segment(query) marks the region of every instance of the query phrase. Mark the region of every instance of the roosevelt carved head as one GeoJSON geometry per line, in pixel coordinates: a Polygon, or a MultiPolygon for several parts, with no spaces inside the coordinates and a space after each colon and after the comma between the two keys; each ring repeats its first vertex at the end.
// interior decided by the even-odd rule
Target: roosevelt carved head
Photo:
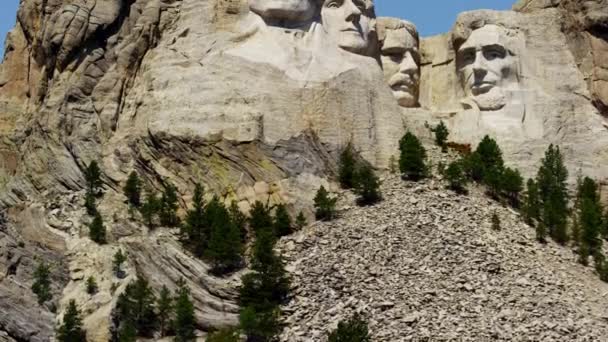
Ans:
{"type": "Polygon", "coordinates": [[[505,91],[514,88],[518,83],[519,71],[517,55],[512,44],[512,39],[505,28],[491,23],[480,27],[472,27],[467,37],[459,45],[455,44],[458,75],[465,94],[474,100],[481,110],[497,110],[502,108],[506,103],[505,91]]]}
{"type": "Polygon", "coordinates": [[[356,54],[367,55],[371,54],[371,50],[375,45],[375,14],[372,0],[323,0],[321,8],[321,20],[326,33],[334,39],[340,48],[356,54]]]}
{"type": "Polygon", "coordinates": [[[415,26],[411,22],[393,18],[378,18],[378,34],[381,46],[381,60],[385,78],[400,106],[405,107],[418,107],[420,72],[419,35],[415,26]]]}
{"type": "Polygon", "coordinates": [[[251,11],[259,15],[268,23],[272,24],[277,23],[287,25],[301,23],[311,20],[318,12],[317,1],[315,0],[249,0],[249,6],[251,11]]]}

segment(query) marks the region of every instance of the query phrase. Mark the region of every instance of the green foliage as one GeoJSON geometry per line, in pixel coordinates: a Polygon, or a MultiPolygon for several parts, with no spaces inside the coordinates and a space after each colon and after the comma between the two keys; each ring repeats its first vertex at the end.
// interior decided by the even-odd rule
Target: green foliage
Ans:
{"type": "Polygon", "coordinates": [[[88,191],[87,191],[85,195],[85,203],[84,205],[88,214],[92,216],[96,215],[98,213],[96,205],[96,197],[92,192],[88,191]]]}
{"type": "MultiPolygon", "coordinates": [[[[156,315],[154,309],[155,297],[146,279],[142,277],[138,277],[134,282],[128,284],[124,293],[120,295],[117,304],[117,314],[121,327],[125,325],[127,326],[132,325],[135,329],[137,335],[142,336],[151,337],[153,332],[156,328],[156,315]]],[[[123,329],[120,329],[128,331],[131,329],[123,329]]]]}
{"type": "Polygon", "coordinates": [[[567,228],[568,204],[568,195],[566,182],[568,177],[568,172],[564,165],[562,156],[559,147],[550,145],[542,160],[542,164],[537,173],[537,182],[539,189],[539,193],[542,205],[542,220],[548,229],[549,235],[559,243],[564,244],[568,241],[567,228]]]}
{"type": "Polygon", "coordinates": [[[545,223],[542,221],[541,221],[536,225],[535,229],[536,233],[536,238],[538,242],[542,243],[546,243],[547,231],[547,229],[545,223]]]}
{"type": "Polygon", "coordinates": [[[491,218],[491,225],[493,230],[497,231],[501,230],[501,222],[499,217],[497,213],[495,212],[494,212],[491,218]]]}
{"type": "Polygon", "coordinates": [[[169,227],[173,227],[178,226],[180,222],[177,215],[178,203],[177,189],[171,184],[167,183],[164,191],[161,197],[160,204],[159,217],[161,225],[169,227]]]}
{"type": "Polygon", "coordinates": [[[106,229],[104,225],[103,220],[99,212],[97,212],[94,217],[92,221],[89,225],[89,236],[91,240],[99,244],[104,244],[107,242],[106,237],[106,229]]]}
{"type": "Polygon", "coordinates": [[[274,220],[273,225],[275,234],[279,237],[288,235],[292,233],[293,231],[292,223],[286,205],[282,204],[276,205],[274,220]]]}
{"type": "Polygon", "coordinates": [[[153,227],[155,220],[159,213],[161,204],[155,193],[151,192],[148,192],[145,201],[142,205],[140,209],[141,214],[145,224],[149,227],[153,227]]]}
{"type": "Polygon", "coordinates": [[[464,164],[464,160],[452,161],[445,170],[444,175],[448,183],[448,188],[458,193],[463,194],[467,192],[466,187],[468,180],[465,171],[464,164]]]}
{"type": "Polygon", "coordinates": [[[194,306],[190,298],[190,290],[186,285],[184,280],[181,279],[175,300],[175,319],[173,323],[173,328],[176,335],[174,341],[179,342],[185,342],[194,341],[195,337],[195,325],[196,323],[194,313],[194,306]]]}
{"type": "Polygon", "coordinates": [[[67,308],[66,312],[63,317],[62,323],[57,332],[57,341],[62,342],[86,342],[86,334],[82,327],[82,320],[80,316],[80,312],[77,307],[75,300],[70,300],[67,308]]]}
{"type": "Polygon", "coordinates": [[[129,204],[135,207],[139,207],[141,204],[141,182],[136,171],[131,172],[123,189],[124,193],[127,198],[129,204]]]}
{"type": "Polygon", "coordinates": [[[92,194],[96,195],[99,194],[100,189],[102,185],[101,178],[101,171],[99,167],[97,162],[92,160],[85,170],[84,174],[87,185],[87,191],[92,194]]]}
{"type": "Polygon", "coordinates": [[[246,241],[247,235],[246,224],[247,226],[247,218],[241,211],[235,201],[232,201],[229,210],[232,221],[236,226],[240,232],[241,238],[243,242],[246,241]]]}
{"type": "Polygon", "coordinates": [[[52,298],[50,284],[51,286],[50,275],[50,270],[49,266],[45,263],[41,261],[35,270],[33,275],[34,281],[31,288],[36,295],[39,303],[41,305],[52,298]]]}
{"type": "Polygon", "coordinates": [[[329,221],[333,219],[335,215],[335,207],[337,202],[337,198],[331,198],[328,192],[322,185],[317,192],[314,199],[315,215],[318,220],[329,221]]]}
{"type": "Polygon", "coordinates": [[[369,163],[363,161],[357,168],[354,175],[355,185],[355,193],[359,196],[358,203],[361,205],[372,205],[380,201],[381,197],[379,190],[380,183],[378,177],[376,176],[372,167],[369,163]]]}
{"type": "Polygon", "coordinates": [[[527,188],[524,205],[523,206],[523,215],[525,220],[529,225],[533,226],[535,221],[540,220],[540,213],[541,207],[538,186],[536,182],[532,179],[528,179],[527,184],[527,188]]]}
{"type": "Polygon", "coordinates": [[[265,205],[259,201],[256,201],[253,205],[250,211],[249,225],[254,232],[257,232],[264,229],[271,228],[273,225],[273,220],[270,214],[270,209],[265,205]]]}
{"type": "Polygon", "coordinates": [[[296,222],[295,223],[299,231],[307,225],[307,221],[302,211],[301,210],[296,218],[296,222]]]}
{"type": "Polygon", "coordinates": [[[113,259],[112,265],[113,272],[116,277],[121,278],[124,276],[122,268],[123,263],[127,260],[127,258],[125,254],[123,254],[121,249],[117,249],[119,250],[114,254],[113,259]]]}
{"type": "Polygon", "coordinates": [[[500,185],[502,191],[505,195],[512,206],[517,207],[519,206],[519,198],[520,194],[523,190],[523,178],[520,173],[518,169],[512,169],[507,167],[503,170],[500,185]]]}
{"type": "Polygon", "coordinates": [[[357,164],[354,153],[353,148],[351,143],[348,144],[342,151],[340,155],[339,162],[339,183],[343,189],[352,189],[355,185],[355,181],[354,176],[356,165],[357,164]]]}
{"type": "Polygon", "coordinates": [[[242,255],[243,249],[241,231],[233,221],[227,208],[222,204],[216,196],[207,206],[206,211],[206,220],[210,228],[210,235],[208,244],[204,254],[213,264],[215,273],[222,274],[232,271],[239,267],[242,263],[242,255]]]}
{"type": "Polygon", "coordinates": [[[173,314],[173,308],[172,299],[169,291],[167,287],[163,285],[158,298],[157,303],[157,314],[158,326],[161,337],[165,337],[168,332],[170,326],[171,318],[173,314]]]}
{"type": "Polygon", "coordinates": [[[278,308],[274,308],[267,310],[259,311],[252,307],[245,307],[240,311],[239,319],[240,327],[247,336],[247,341],[263,342],[272,341],[274,337],[280,333],[281,329],[279,319],[280,315],[280,311],[278,308]]]}
{"type": "Polygon", "coordinates": [[[482,182],[484,177],[484,167],[481,158],[479,154],[474,152],[467,156],[463,158],[463,167],[468,177],[474,181],[478,183],[482,182]]]}
{"type": "Polygon", "coordinates": [[[214,332],[210,334],[206,341],[207,342],[239,342],[241,341],[237,329],[233,328],[226,328],[214,332]]]}
{"type": "Polygon", "coordinates": [[[474,153],[478,155],[484,172],[488,170],[494,169],[501,170],[504,168],[504,162],[502,156],[502,152],[495,140],[486,135],[482,140],[477,147],[476,151],[474,153]]]}
{"type": "Polygon", "coordinates": [[[487,192],[491,197],[495,199],[499,199],[501,194],[501,189],[504,169],[496,167],[492,167],[484,169],[484,182],[487,188],[487,192]]]}
{"type": "Polygon", "coordinates": [[[127,320],[121,324],[119,328],[118,337],[118,341],[121,342],[136,342],[137,340],[137,331],[134,322],[131,320],[127,320]]]}
{"type": "Polygon", "coordinates": [[[426,155],[426,151],[417,137],[410,132],[407,132],[402,138],[399,143],[400,151],[400,157],[399,164],[401,173],[404,178],[415,181],[419,180],[427,176],[426,155]]]}
{"type": "Polygon", "coordinates": [[[86,285],[86,290],[89,295],[93,295],[98,292],[98,287],[95,277],[91,276],[87,278],[86,285]]]}
{"type": "Polygon", "coordinates": [[[435,140],[436,144],[442,148],[442,152],[447,152],[447,146],[446,146],[448,135],[449,137],[449,132],[446,126],[442,120],[438,125],[431,129],[432,133],[433,131],[435,135],[435,140]]]}
{"type": "Polygon", "coordinates": [[[371,338],[369,335],[367,323],[359,316],[355,314],[352,318],[347,321],[343,321],[339,322],[337,329],[330,333],[328,340],[328,342],[370,342],[371,338]]]}
{"type": "Polygon", "coordinates": [[[201,184],[197,184],[196,183],[192,201],[192,208],[187,212],[184,223],[182,227],[182,239],[192,248],[194,253],[198,256],[202,256],[207,246],[207,243],[211,234],[209,225],[206,219],[204,196],[204,189],[201,184]]]}
{"type": "Polygon", "coordinates": [[[581,184],[579,185],[577,193],[577,221],[580,226],[579,243],[579,254],[581,263],[585,265],[589,262],[587,260],[589,255],[594,255],[601,252],[602,242],[600,234],[603,226],[602,207],[597,183],[589,177],[585,177],[581,184]]]}

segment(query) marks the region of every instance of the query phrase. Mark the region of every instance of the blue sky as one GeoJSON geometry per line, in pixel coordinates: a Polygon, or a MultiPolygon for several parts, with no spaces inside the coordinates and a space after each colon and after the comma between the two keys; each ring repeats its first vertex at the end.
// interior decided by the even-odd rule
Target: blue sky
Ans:
{"type": "MultiPolygon", "coordinates": [[[[428,36],[446,32],[450,29],[456,18],[457,14],[463,11],[483,8],[490,9],[497,9],[501,10],[510,9],[515,0],[375,0],[376,4],[376,11],[379,16],[390,16],[403,18],[414,22],[423,36],[428,36]]],[[[0,0],[0,56],[3,56],[4,50],[4,40],[7,32],[14,26],[17,7],[20,0],[0,0]]]]}

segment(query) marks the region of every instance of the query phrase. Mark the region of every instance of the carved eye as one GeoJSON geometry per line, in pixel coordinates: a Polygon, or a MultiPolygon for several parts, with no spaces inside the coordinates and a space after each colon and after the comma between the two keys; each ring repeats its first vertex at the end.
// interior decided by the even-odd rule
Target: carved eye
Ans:
{"type": "Polygon", "coordinates": [[[504,50],[497,47],[492,47],[487,49],[486,50],[485,48],[483,52],[484,56],[487,60],[502,59],[504,58],[506,54],[504,50]]]}
{"type": "Polygon", "coordinates": [[[329,1],[325,6],[327,8],[339,8],[343,2],[334,0],[333,1],[329,1]]]}
{"type": "Polygon", "coordinates": [[[463,64],[470,64],[474,63],[476,56],[475,51],[473,50],[467,50],[461,54],[461,60],[463,64]]]}

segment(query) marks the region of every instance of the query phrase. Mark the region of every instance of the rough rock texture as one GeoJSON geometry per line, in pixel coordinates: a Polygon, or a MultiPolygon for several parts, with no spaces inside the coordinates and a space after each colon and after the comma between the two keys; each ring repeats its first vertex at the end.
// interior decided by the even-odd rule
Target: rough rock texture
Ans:
{"type": "Polygon", "coordinates": [[[327,333],[335,328],[339,321],[358,312],[368,319],[373,341],[416,341],[422,339],[477,341],[602,341],[608,332],[608,308],[605,302],[608,285],[601,282],[591,268],[580,267],[572,250],[551,243],[545,246],[536,243],[534,229],[524,224],[516,213],[489,199],[476,189],[468,196],[461,196],[445,190],[443,182],[432,180],[419,184],[403,182],[399,177],[389,176],[382,185],[384,201],[372,207],[362,208],[355,206],[353,196],[345,192],[339,203],[339,219],[328,223],[316,223],[293,235],[282,239],[277,247],[287,260],[287,269],[293,278],[293,299],[283,308],[287,325],[281,336],[281,341],[326,341],[327,333]],[[491,216],[495,212],[500,216],[502,231],[491,230],[491,216]]]}

